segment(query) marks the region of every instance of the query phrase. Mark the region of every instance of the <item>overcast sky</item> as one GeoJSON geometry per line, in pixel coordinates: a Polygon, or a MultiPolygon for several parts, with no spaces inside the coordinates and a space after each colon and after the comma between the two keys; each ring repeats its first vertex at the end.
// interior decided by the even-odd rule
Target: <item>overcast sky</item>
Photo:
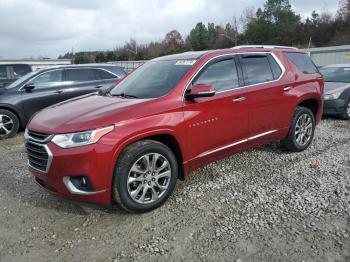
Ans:
{"type": "MultiPolygon", "coordinates": [[[[74,47],[74,51],[99,50],[112,50],[118,45],[122,45],[131,38],[135,39],[138,43],[146,43],[150,41],[161,41],[167,32],[176,29],[185,37],[197,22],[223,24],[231,21],[234,15],[239,17],[245,7],[262,7],[266,0],[247,0],[243,1],[225,0],[115,0],[0,0],[0,58],[25,58],[42,56],[54,58],[69,51],[74,47]]],[[[294,10],[305,18],[313,10],[322,11],[327,11],[334,14],[338,8],[338,0],[290,0],[294,10]]]]}

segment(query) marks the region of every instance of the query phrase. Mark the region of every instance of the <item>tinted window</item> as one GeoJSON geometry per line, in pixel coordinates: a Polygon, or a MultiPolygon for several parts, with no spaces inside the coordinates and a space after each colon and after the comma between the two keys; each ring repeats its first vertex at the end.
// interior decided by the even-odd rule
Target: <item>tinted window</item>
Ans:
{"type": "Polygon", "coordinates": [[[285,52],[285,54],[291,62],[299,68],[303,73],[308,74],[317,73],[318,71],[317,67],[315,66],[308,55],[304,53],[295,53],[285,52]]]}
{"type": "Polygon", "coordinates": [[[216,91],[218,92],[226,90],[232,89],[239,86],[239,82],[238,77],[236,66],[234,59],[229,59],[227,60],[220,61],[210,65],[203,71],[195,81],[195,83],[208,84],[213,85],[216,91]]]}
{"type": "Polygon", "coordinates": [[[339,82],[350,83],[350,67],[327,67],[325,68],[321,68],[320,70],[324,77],[325,81],[330,82],[339,82]]]}
{"type": "Polygon", "coordinates": [[[178,61],[174,60],[175,61],[151,61],[144,64],[133,72],[110,92],[111,95],[117,95],[121,94],[135,96],[138,98],[154,98],[162,96],[166,94],[175,87],[193,65],[195,61],[193,60],[182,60],[178,61]]]}
{"type": "Polygon", "coordinates": [[[270,64],[268,60],[267,56],[242,56],[241,61],[243,71],[244,75],[244,80],[246,85],[250,85],[255,84],[266,82],[274,80],[274,77],[271,70],[270,64]]]}
{"type": "Polygon", "coordinates": [[[74,83],[79,82],[83,82],[97,80],[97,76],[95,76],[94,71],[91,69],[68,69],[70,70],[66,70],[66,81],[74,83]]]}
{"type": "Polygon", "coordinates": [[[276,80],[277,79],[281,76],[282,72],[282,69],[281,68],[276,61],[271,55],[269,55],[267,56],[270,64],[274,79],[276,80]]]}
{"type": "Polygon", "coordinates": [[[98,69],[97,70],[96,68],[95,73],[98,75],[99,79],[107,80],[108,79],[114,79],[118,78],[117,76],[113,75],[114,74],[108,72],[104,70],[98,69]]]}
{"type": "Polygon", "coordinates": [[[52,86],[61,85],[63,80],[62,73],[64,71],[60,70],[53,70],[55,71],[50,71],[42,74],[35,78],[32,82],[33,83],[35,87],[48,87],[52,86]]]}
{"type": "Polygon", "coordinates": [[[8,78],[7,73],[7,67],[5,66],[0,66],[0,79],[6,79],[8,78]]]}
{"type": "Polygon", "coordinates": [[[30,72],[31,72],[31,70],[29,66],[25,65],[14,65],[13,68],[14,79],[15,78],[17,79],[25,75],[30,72]]]}

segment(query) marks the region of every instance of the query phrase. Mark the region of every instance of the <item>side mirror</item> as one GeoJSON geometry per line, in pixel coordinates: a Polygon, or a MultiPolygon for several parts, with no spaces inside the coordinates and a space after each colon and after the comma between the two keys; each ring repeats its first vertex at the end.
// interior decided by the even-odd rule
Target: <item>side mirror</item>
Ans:
{"type": "Polygon", "coordinates": [[[214,86],[207,84],[196,84],[194,85],[193,85],[189,93],[187,95],[186,93],[186,98],[191,100],[196,98],[205,97],[210,97],[214,96],[216,92],[215,91],[214,86]]]}
{"type": "Polygon", "coordinates": [[[23,87],[26,92],[28,92],[32,91],[35,87],[36,86],[32,83],[28,83],[23,86],[25,87],[23,87]]]}

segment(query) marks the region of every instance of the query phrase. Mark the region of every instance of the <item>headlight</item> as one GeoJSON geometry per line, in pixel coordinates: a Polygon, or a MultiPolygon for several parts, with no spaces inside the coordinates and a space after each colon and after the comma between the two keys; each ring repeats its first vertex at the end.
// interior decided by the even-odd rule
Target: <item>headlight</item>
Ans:
{"type": "Polygon", "coordinates": [[[343,92],[334,92],[336,93],[328,94],[324,95],[324,100],[334,100],[339,98],[342,93],[343,92]]]}
{"type": "Polygon", "coordinates": [[[82,146],[96,143],[97,142],[105,135],[109,133],[113,130],[114,130],[114,126],[109,126],[107,127],[93,130],[81,132],[67,134],[63,134],[55,135],[51,141],[58,146],[64,148],[69,148],[82,146]]]}

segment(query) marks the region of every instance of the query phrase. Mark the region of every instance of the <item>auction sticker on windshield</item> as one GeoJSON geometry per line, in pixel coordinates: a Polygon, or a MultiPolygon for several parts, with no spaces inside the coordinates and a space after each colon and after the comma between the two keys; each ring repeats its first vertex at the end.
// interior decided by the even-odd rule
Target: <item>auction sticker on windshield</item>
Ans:
{"type": "Polygon", "coordinates": [[[177,61],[175,65],[184,65],[189,66],[187,65],[192,65],[197,61],[195,60],[180,60],[178,61],[177,61]]]}

